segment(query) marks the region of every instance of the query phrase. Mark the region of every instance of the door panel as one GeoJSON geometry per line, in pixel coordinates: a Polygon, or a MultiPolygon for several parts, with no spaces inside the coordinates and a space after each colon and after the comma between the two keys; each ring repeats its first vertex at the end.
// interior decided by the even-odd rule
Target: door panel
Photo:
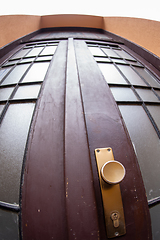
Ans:
{"type": "Polygon", "coordinates": [[[97,176],[96,161],[95,163],[94,149],[98,148],[111,147],[113,151],[116,160],[120,161],[126,167],[126,177],[120,185],[121,186],[122,196],[124,207],[124,211],[126,222],[126,235],[121,237],[123,239],[151,239],[150,220],[147,201],[140,171],[136,157],[129,137],[119,113],[119,111],[110,91],[109,87],[103,77],[97,65],[84,42],[75,40],[77,63],[84,109],[88,136],[89,146],[92,163],[96,198],[98,203],[98,210],[101,229],[100,229],[102,240],[105,236],[104,227],[104,222],[102,219],[102,206],[100,202],[99,181],[97,176]]]}

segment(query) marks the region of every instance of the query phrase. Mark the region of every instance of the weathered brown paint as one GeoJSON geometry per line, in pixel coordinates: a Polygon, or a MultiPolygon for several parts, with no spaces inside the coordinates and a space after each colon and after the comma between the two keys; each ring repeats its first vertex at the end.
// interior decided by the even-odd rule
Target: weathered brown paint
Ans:
{"type": "Polygon", "coordinates": [[[106,233],[96,163],[94,153],[94,149],[100,147],[112,147],[115,159],[123,163],[126,169],[127,173],[126,177],[121,184],[122,196],[123,200],[127,234],[120,239],[134,240],[141,239],[151,239],[151,226],[147,203],[142,179],[138,164],[128,135],[115,102],[109,88],[100,71],[96,62],[83,41],[78,40],[74,41],[75,45],[76,59],[74,53],[73,40],[69,39],[68,56],[66,56],[67,52],[67,41],[61,41],[51,63],[37,108],[30,137],[27,155],[22,196],[22,211],[23,239],[75,239],[107,239],[106,233]]]}
{"type": "Polygon", "coordinates": [[[22,232],[24,240],[33,239],[62,239],[66,240],[67,238],[66,211],[64,194],[65,196],[64,175],[64,104],[65,82],[66,60],[67,41],[61,41],[54,56],[49,70],[47,76],[47,81],[45,82],[41,97],[38,105],[32,132],[28,149],[24,179],[24,182],[22,194],[22,223],[23,227],[22,232]]]}
{"type": "Polygon", "coordinates": [[[99,181],[97,175],[96,163],[94,153],[94,148],[112,147],[115,159],[121,162],[126,167],[126,176],[123,182],[120,184],[122,192],[122,196],[124,207],[124,211],[126,222],[126,235],[120,238],[123,239],[151,239],[151,226],[147,202],[141,175],[131,142],[124,126],[117,107],[109,88],[100,71],[97,65],[84,42],[77,40],[75,45],[77,62],[81,87],[87,130],[89,143],[90,153],[92,161],[95,189],[99,213],[100,213],[99,218],[101,229],[101,238],[105,240],[104,224],[102,217],[102,213],[99,188],[99,181]]]}
{"type": "Polygon", "coordinates": [[[74,48],[73,43],[73,39],[69,39],[68,46],[67,70],[66,81],[66,90],[65,113],[65,177],[66,199],[67,218],[69,239],[75,239],[79,240],[84,239],[98,239],[99,230],[98,225],[98,219],[95,198],[93,183],[91,163],[90,160],[85,125],[79,86],[78,75],[75,58],[74,48]]]}

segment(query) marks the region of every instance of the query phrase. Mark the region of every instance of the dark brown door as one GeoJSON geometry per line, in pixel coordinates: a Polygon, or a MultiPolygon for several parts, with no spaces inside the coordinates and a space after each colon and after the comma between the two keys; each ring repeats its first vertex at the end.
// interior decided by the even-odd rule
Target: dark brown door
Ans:
{"type": "Polygon", "coordinates": [[[70,39],[60,41],[54,56],[50,65],[36,109],[28,146],[22,193],[22,231],[24,240],[33,239],[75,239],[79,240],[100,239],[107,239],[100,188],[94,151],[97,148],[112,147],[115,158],[125,166],[126,170],[126,177],[120,185],[121,189],[126,225],[126,234],[119,238],[132,240],[151,239],[151,227],[148,206],[145,191],[141,174],[131,141],[116,103],[110,89],[84,40],[76,40],[70,39]]]}

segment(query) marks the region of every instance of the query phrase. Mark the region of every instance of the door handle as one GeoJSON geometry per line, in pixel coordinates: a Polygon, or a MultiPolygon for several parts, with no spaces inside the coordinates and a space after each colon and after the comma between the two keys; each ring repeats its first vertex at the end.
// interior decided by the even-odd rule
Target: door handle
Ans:
{"type": "Polygon", "coordinates": [[[103,203],[103,205],[107,235],[108,238],[112,238],[124,235],[126,232],[124,213],[120,187],[119,183],[124,179],[126,171],[125,172],[125,167],[119,162],[114,160],[114,156],[113,153],[112,148],[108,147],[110,148],[99,148],[95,149],[95,153],[100,184],[103,203]]]}

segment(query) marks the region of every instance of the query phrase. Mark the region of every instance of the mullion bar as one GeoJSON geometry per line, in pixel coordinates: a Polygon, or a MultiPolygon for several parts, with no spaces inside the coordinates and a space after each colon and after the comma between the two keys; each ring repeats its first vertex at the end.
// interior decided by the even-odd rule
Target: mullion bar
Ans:
{"type": "Polygon", "coordinates": [[[37,100],[37,98],[29,98],[31,99],[25,98],[27,99],[10,99],[8,102],[12,104],[15,103],[35,103],[37,100]]]}
{"type": "MultiPolygon", "coordinates": [[[[160,96],[156,93],[155,88],[152,88],[153,93],[154,93],[159,100],[160,100],[160,96]]],[[[158,87],[156,90],[160,90],[158,87]]]]}
{"type": "MultiPolygon", "coordinates": [[[[112,61],[112,58],[106,54],[103,50],[104,49],[100,49],[105,53],[106,57],[107,55],[108,57],[111,61],[111,62],[122,76],[129,85],[132,84],[130,82],[123,73],[118,67],[116,63],[112,61]]],[[[126,65],[125,63],[124,65],[126,65]]]]}
{"type": "Polygon", "coordinates": [[[9,74],[13,71],[17,64],[16,64],[14,65],[13,65],[9,71],[7,73],[2,79],[0,82],[0,86],[2,84],[9,74]]]}
{"type": "Polygon", "coordinates": [[[155,198],[154,198],[150,200],[148,200],[148,204],[149,208],[153,206],[154,205],[158,205],[156,204],[160,203],[160,196],[155,198]]]}
{"type": "Polygon", "coordinates": [[[143,105],[143,102],[141,101],[117,101],[115,102],[119,105],[143,105]]]}
{"type": "Polygon", "coordinates": [[[20,209],[19,205],[12,204],[0,201],[0,208],[13,211],[18,212],[20,211],[20,209]]]}
{"type": "MultiPolygon", "coordinates": [[[[3,88],[14,87],[13,91],[12,92],[7,101],[5,101],[5,105],[1,113],[0,118],[0,125],[2,121],[8,108],[10,103],[30,102],[34,102],[38,99],[37,98],[25,99],[19,99],[21,100],[13,99],[13,98],[19,87],[20,86],[30,85],[34,84],[34,82],[32,83],[22,83],[22,81],[24,77],[28,72],[31,68],[34,63],[35,63],[36,59],[40,56],[41,52],[45,49],[46,45],[45,43],[45,45],[39,53],[34,59],[26,70],[22,75],[22,76],[17,83],[13,84],[5,85],[0,86],[0,88],[3,88]]],[[[1,83],[5,80],[8,75],[18,66],[20,61],[25,58],[28,53],[32,51],[32,49],[36,48],[36,44],[35,46],[31,48],[31,50],[27,52],[24,56],[19,59],[18,60],[18,61],[10,70],[2,80],[1,83]]],[[[37,84],[42,83],[42,81],[39,81],[35,83],[37,84]]],[[[18,51],[17,52],[17,53],[22,50],[24,47],[18,51]]],[[[14,53],[11,57],[15,55],[16,53],[14,53]]],[[[25,63],[24,64],[25,66],[25,63]]]]}
{"type": "MultiPolygon", "coordinates": [[[[128,79],[126,77],[121,71],[118,67],[116,63],[115,62],[111,63],[113,64],[124,78],[127,82],[127,83],[131,85],[131,88],[139,100],[140,101],[117,101],[117,104],[138,104],[142,105],[142,106],[146,113],[149,118],[149,119],[157,134],[159,139],[160,139],[160,131],[152,116],[148,110],[145,104],[145,102],[148,103],[146,102],[148,101],[143,101],[139,94],[138,94],[136,90],[135,85],[132,85],[128,79]]],[[[137,72],[132,66],[131,64],[130,66],[141,78],[147,85],[146,87],[148,90],[148,88],[152,91],[154,92],[153,89],[147,81],[139,74],[137,72]]],[[[112,59],[110,58],[112,57],[108,56],[109,59],[112,59]]],[[[142,86],[141,86],[137,88],[142,88],[142,86]]],[[[102,49],[101,50],[106,54],[102,49]]],[[[156,94],[155,94],[156,96],[158,95],[156,94]]],[[[160,99],[159,96],[158,99],[160,99]]]]}
{"type": "Polygon", "coordinates": [[[157,125],[149,111],[146,106],[144,102],[143,101],[142,107],[143,105],[143,109],[144,109],[146,113],[149,118],[149,119],[153,126],[157,134],[159,139],[160,139],[160,131],[157,125]]]}
{"type": "Polygon", "coordinates": [[[0,115],[0,125],[2,121],[9,106],[9,102],[7,100],[1,114],[0,115]]]}
{"type": "MultiPolygon", "coordinates": [[[[137,71],[136,70],[132,65],[130,66],[134,72],[136,72],[136,73],[147,85],[147,86],[151,87],[149,83],[137,72],[139,71],[137,71]]],[[[142,68],[145,69],[145,67],[142,68]]],[[[137,67],[137,66],[136,65],[136,67],[137,67]]]]}

